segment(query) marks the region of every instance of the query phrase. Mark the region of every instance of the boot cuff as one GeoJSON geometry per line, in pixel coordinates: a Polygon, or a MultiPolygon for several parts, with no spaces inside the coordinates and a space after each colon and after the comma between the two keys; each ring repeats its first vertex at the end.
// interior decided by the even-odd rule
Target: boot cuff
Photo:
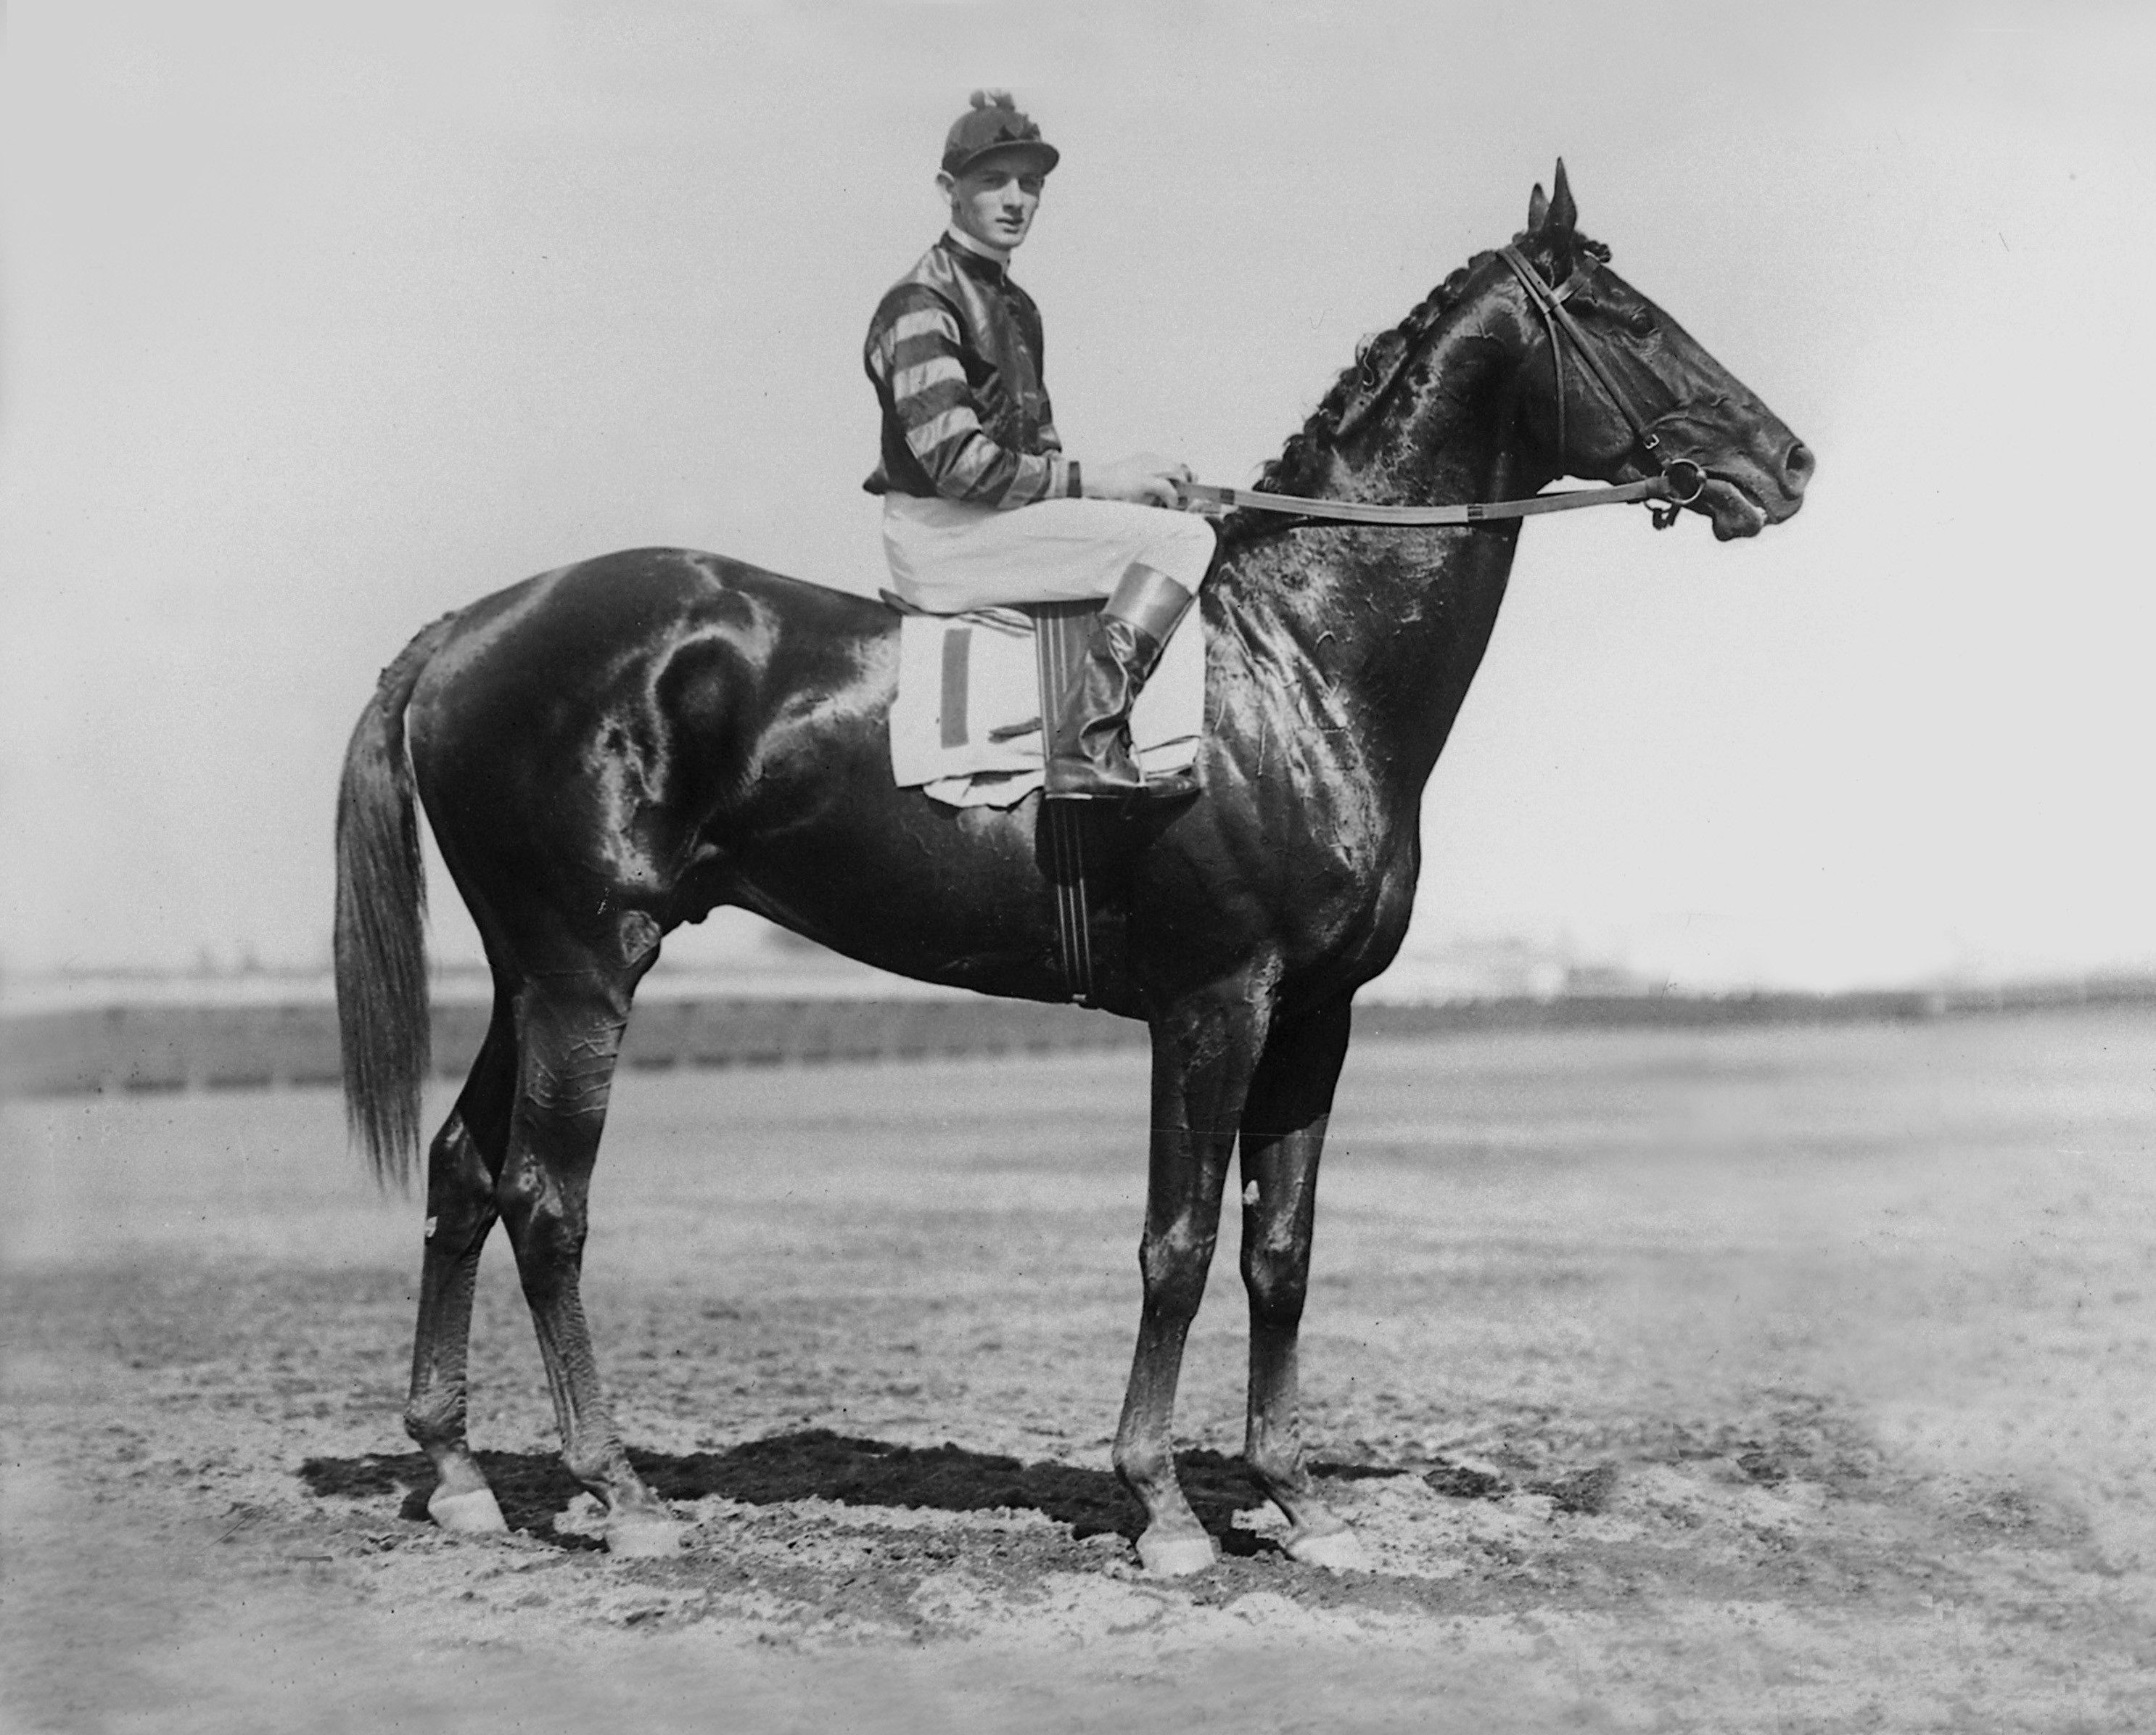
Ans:
{"type": "Polygon", "coordinates": [[[1106,605],[1105,613],[1124,620],[1152,639],[1157,645],[1164,645],[1192,601],[1194,594],[1173,579],[1150,567],[1133,565],[1124,575],[1106,605]]]}

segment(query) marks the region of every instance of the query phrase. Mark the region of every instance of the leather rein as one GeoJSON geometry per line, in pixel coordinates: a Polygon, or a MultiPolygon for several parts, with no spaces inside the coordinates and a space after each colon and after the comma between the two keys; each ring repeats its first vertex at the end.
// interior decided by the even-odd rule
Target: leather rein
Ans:
{"type": "Polygon", "coordinates": [[[1604,505],[1662,501],[1666,506],[1650,511],[1656,529],[1668,528],[1681,509],[1698,499],[1706,484],[1706,472],[1694,459],[1671,457],[1610,373],[1565,302],[1590,278],[1599,263],[1590,256],[1553,290],[1513,246],[1507,245],[1498,254],[1525,289],[1549,332],[1554,384],[1558,451],[1565,448],[1563,358],[1566,340],[1632,429],[1635,445],[1658,466],[1660,475],[1647,480],[1545,494],[1517,500],[1434,506],[1404,506],[1299,496],[1189,482],[1176,485],[1183,500],[1299,516],[1310,519],[1405,526],[1455,526],[1512,520],[1604,505]]]}

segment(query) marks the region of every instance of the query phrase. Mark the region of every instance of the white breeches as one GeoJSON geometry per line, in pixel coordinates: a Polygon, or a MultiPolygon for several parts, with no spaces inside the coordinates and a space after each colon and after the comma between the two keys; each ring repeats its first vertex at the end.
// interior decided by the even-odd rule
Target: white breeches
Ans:
{"type": "Polygon", "coordinates": [[[895,592],[915,607],[932,613],[952,613],[988,606],[1093,599],[1108,597],[1131,565],[1148,566],[1195,593],[1210,564],[1215,542],[1212,523],[1194,514],[1125,502],[1086,499],[1055,499],[1006,511],[894,493],[885,497],[884,539],[895,592]]]}

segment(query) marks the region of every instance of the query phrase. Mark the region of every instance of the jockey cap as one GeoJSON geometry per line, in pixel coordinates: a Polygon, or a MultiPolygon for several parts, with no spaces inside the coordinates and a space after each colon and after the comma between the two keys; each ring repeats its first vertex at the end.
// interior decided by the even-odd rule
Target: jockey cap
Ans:
{"type": "Polygon", "coordinates": [[[941,164],[943,172],[957,177],[988,153],[998,151],[1022,151],[1036,160],[1039,172],[1045,174],[1054,168],[1060,159],[1059,151],[1042,139],[1039,125],[1017,109],[1009,92],[978,90],[971,94],[969,110],[949,128],[941,164]]]}

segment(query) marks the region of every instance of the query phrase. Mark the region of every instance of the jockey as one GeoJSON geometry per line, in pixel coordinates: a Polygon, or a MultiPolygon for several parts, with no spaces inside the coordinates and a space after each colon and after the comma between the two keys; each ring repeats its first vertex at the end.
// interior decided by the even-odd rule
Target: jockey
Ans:
{"type": "Polygon", "coordinates": [[[883,496],[885,545],[897,595],[928,613],[952,613],[1001,604],[1107,599],[1090,629],[1086,654],[1047,726],[1046,797],[1091,800],[1189,794],[1190,778],[1147,780],[1133,760],[1127,727],[1132,706],[1209,567],[1214,531],[1204,518],[1173,510],[1189,470],[1148,454],[1087,466],[1063,453],[1042,379],[1043,331],[1035,303],[1009,276],[1009,254],[1025,238],[1058,152],[1005,92],[974,92],[970,110],[950,127],[937,182],[950,205],[948,230],[882,299],[867,335],[864,362],[882,408],[881,461],[864,487],[883,496]]]}

